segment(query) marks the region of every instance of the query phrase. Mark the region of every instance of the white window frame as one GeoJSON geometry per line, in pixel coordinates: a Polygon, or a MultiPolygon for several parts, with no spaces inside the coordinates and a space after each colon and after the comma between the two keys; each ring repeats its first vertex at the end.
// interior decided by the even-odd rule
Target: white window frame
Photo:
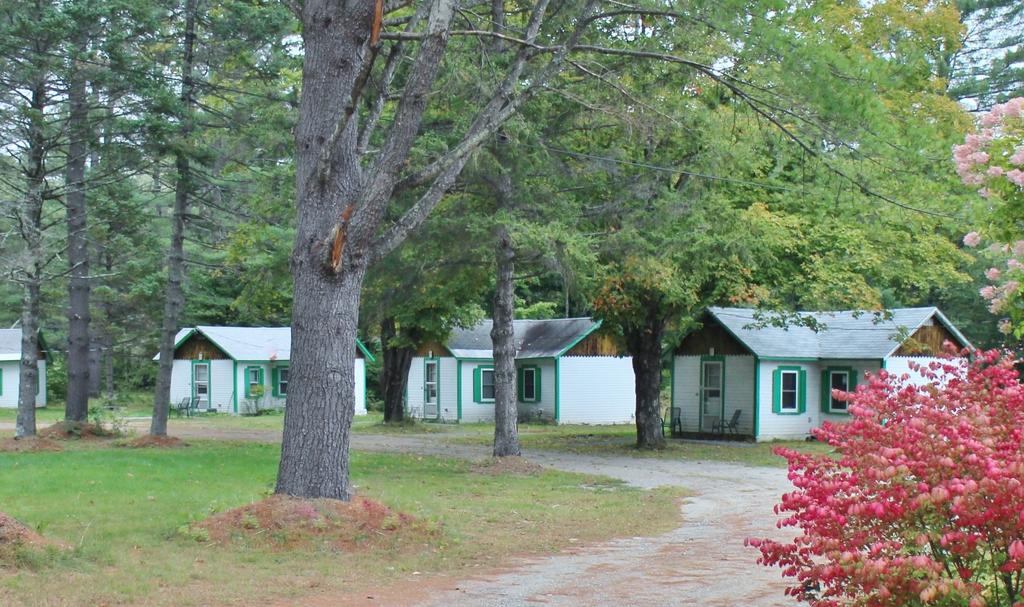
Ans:
{"type": "Polygon", "coordinates": [[[800,394],[799,381],[799,371],[793,370],[781,370],[779,378],[780,383],[779,392],[779,410],[783,412],[794,412],[799,411],[800,406],[799,399],[800,394]],[[792,390],[787,390],[785,386],[785,377],[790,374],[794,378],[792,390]],[[790,391],[793,395],[793,402],[792,406],[787,406],[785,400],[785,394],[790,391]]]}
{"type": "Polygon", "coordinates": [[[493,367],[483,367],[480,371],[480,396],[481,402],[495,402],[495,391],[496,387],[494,377],[495,372],[493,367]],[[491,375],[492,379],[491,383],[492,393],[491,397],[487,397],[485,394],[485,389],[487,385],[485,381],[485,377],[488,373],[491,375]]]}
{"type": "Polygon", "coordinates": [[[290,369],[286,367],[282,367],[277,370],[277,391],[280,396],[287,396],[287,393],[289,381],[290,369]],[[286,377],[282,379],[282,372],[286,377]]]}
{"type": "Polygon", "coordinates": [[[523,367],[523,398],[524,402],[533,402],[537,400],[537,389],[536,391],[537,384],[536,382],[538,369],[532,367],[523,367]],[[530,386],[533,392],[529,394],[527,392],[527,374],[530,374],[532,378],[532,383],[530,386]]]}
{"type": "Polygon", "coordinates": [[[834,411],[847,412],[848,406],[848,401],[836,399],[832,394],[832,390],[839,389],[834,387],[833,378],[836,375],[842,375],[845,387],[841,390],[848,393],[850,384],[850,373],[844,370],[831,370],[828,375],[829,387],[828,395],[829,401],[829,411],[834,411]]]}

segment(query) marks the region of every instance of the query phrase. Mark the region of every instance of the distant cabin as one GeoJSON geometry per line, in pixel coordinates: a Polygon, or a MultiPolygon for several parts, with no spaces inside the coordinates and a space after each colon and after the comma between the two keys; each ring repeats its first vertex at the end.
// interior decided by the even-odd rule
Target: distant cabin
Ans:
{"type": "MultiPolygon", "coordinates": [[[[0,329],[0,408],[17,408],[18,404],[20,381],[20,362],[22,353],[21,344],[22,333],[21,329],[0,329]]],[[[46,406],[47,401],[47,379],[46,354],[40,338],[40,348],[38,354],[38,367],[36,401],[36,407],[46,406]]]]}
{"type": "MultiPolygon", "coordinates": [[[[291,334],[290,327],[260,327],[200,326],[181,330],[176,334],[170,396],[173,405],[187,398],[196,400],[198,410],[228,413],[245,413],[263,409],[283,407],[288,393],[291,334]]],[[[355,340],[355,414],[366,414],[366,360],[375,360],[362,342],[355,340]]]]}
{"type": "MultiPolygon", "coordinates": [[[[562,424],[612,424],[633,422],[635,410],[635,385],[631,359],[615,338],[600,331],[601,323],[588,318],[514,321],[518,407],[521,418],[550,420],[562,424]]],[[[431,342],[420,344],[409,371],[406,400],[410,416],[419,419],[448,422],[484,422],[494,420],[494,374],[490,320],[483,320],[471,329],[456,329],[445,343],[431,342]]]]}
{"type": "Polygon", "coordinates": [[[973,346],[936,307],[892,309],[886,315],[848,311],[801,313],[823,326],[818,332],[806,326],[759,327],[751,309],[717,307],[708,309],[702,320],[702,327],[686,336],[675,351],[672,369],[672,414],[680,420],[672,427],[686,436],[720,432],[722,423],[737,421],[735,433],[761,441],[777,439],[803,439],[825,420],[838,421],[848,419],[847,402],[832,398],[831,390],[852,391],[868,374],[883,370],[900,375],[910,373],[909,382],[920,384],[926,381],[910,369],[910,363],[929,364],[941,354],[945,340],[963,349],[973,346]]]}

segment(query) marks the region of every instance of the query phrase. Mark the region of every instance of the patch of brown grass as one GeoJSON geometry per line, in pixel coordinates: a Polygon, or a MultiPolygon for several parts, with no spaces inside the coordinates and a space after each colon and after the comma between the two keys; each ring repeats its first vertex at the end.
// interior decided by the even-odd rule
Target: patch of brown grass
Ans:
{"type": "Polygon", "coordinates": [[[544,471],[543,466],[529,461],[519,456],[508,456],[506,457],[492,457],[476,463],[472,465],[470,469],[472,473],[494,476],[508,475],[519,476],[533,476],[539,474],[544,471]]]}
{"type": "Polygon", "coordinates": [[[106,440],[114,438],[118,435],[96,424],[85,422],[60,421],[55,423],[39,432],[38,435],[42,438],[57,440],[106,440]]]}
{"type": "Polygon", "coordinates": [[[276,550],[305,550],[319,548],[347,552],[361,552],[382,549],[417,551],[431,547],[441,535],[439,526],[393,510],[378,502],[359,497],[349,502],[326,499],[309,500],[276,495],[257,502],[214,515],[183,530],[184,534],[198,541],[208,541],[220,544],[244,544],[276,550]]]}
{"type": "Polygon", "coordinates": [[[12,453],[35,452],[51,452],[62,451],[63,447],[57,442],[51,439],[32,436],[33,437],[9,438],[0,440],[0,452],[12,453]]]}
{"type": "Polygon", "coordinates": [[[181,448],[188,447],[188,444],[179,438],[167,436],[155,436],[150,434],[146,434],[137,438],[120,443],[118,446],[133,448],[181,448]]]}
{"type": "Polygon", "coordinates": [[[49,552],[69,550],[70,546],[58,541],[47,539],[22,523],[0,511],[0,568],[6,567],[11,568],[31,567],[41,561],[41,556],[49,552]]]}

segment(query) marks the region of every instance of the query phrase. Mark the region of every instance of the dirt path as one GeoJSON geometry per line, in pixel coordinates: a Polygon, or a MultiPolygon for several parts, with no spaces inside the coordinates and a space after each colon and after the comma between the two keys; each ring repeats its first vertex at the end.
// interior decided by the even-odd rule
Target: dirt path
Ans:
{"type": "MultiPolygon", "coordinates": [[[[743,546],[744,537],[779,536],[772,507],[780,495],[791,488],[783,469],[712,462],[658,460],[525,451],[524,456],[537,463],[565,471],[607,475],[644,488],[675,484],[699,492],[682,506],[683,523],[675,530],[657,537],[623,539],[570,550],[556,556],[518,561],[503,569],[462,579],[447,577],[415,578],[381,589],[372,596],[315,596],[301,604],[335,607],[342,605],[414,605],[419,607],[544,605],[563,606],[632,605],[678,605],[782,607],[795,604],[783,596],[784,585],[778,571],[756,565],[756,552],[743,546]]],[[[488,447],[449,444],[443,435],[416,436],[353,434],[353,450],[397,452],[479,459],[490,454],[488,447]]],[[[281,431],[198,427],[172,421],[171,434],[185,439],[211,438],[279,442],[281,431]]]]}

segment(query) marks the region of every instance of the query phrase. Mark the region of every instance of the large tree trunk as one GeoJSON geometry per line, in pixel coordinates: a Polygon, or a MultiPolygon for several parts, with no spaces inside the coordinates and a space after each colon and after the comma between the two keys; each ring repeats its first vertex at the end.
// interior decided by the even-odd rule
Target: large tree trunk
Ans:
{"type": "Polygon", "coordinates": [[[508,232],[503,226],[497,230],[498,241],[497,250],[497,283],[493,303],[493,316],[491,334],[493,349],[495,396],[495,429],[493,455],[499,457],[521,455],[517,424],[516,378],[515,355],[513,274],[515,253],[508,232]]]}
{"type": "Polygon", "coordinates": [[[36,397],[39,378],[38,369],[38,360],[39,344],[38,339],[40,304],[40,285],[38,280],[29,279],[26,289],[21,317],[21,327],[22,331],[18,407],[16,426],[16,438],[36,436],[36,397]]]}
{"type": "MultiPolygon", "coordinates": [[[[72,422],[85,422],[87,418],[90,381],[90,304],[89,259],[85,186],[85,171],[88,152],[88,103],[85,74],[80,63],[76,60],[72,66],[68,96],[70,109],[68,121],[69,140],[66,173],[67,186],[66,207],[67,229],[67,255],[70,268],[68,322],[68,380],[65,419],[72,422]]],[[[81,40],[76,51],[84,54],[86,42],[81,40]]]]}
{"type": "Polygon", "coordinates": [[[36,398],[38,379],[38,339],[43,263],[42,220],[43,194],[45,186],[45,164],[46,144],[43,130],[47,93],[45,80],[40,78],[33,87],[30,105],[32,111],[31,124],[28,138],[29,156],[26,174],[26,194],[20,224],[21,233],[25,243],[25,256],[22,279],[24,291],[21,315],[22,345],[19,374],[18,409],[15,432],[17,437],[36,436],[36,398]]]}
{"type": "MultiPolygon", "coordinates": [[[[192,179],[189,158],[179,145],[175,156],[176,174],[174,207],[172,215],[172,231],[161,333],[159,366],[154,398],[154,407],[150,431],[153,436],[166,436],[170,399],[170,387],[173,364],[174,341],[184,303],[183,286],[185,260],[184,247],[184,233],[186,217],[189,210],[192,179]]],[[[193,62],[194,55],[197,0],[185,0],[186,19],[183,51],[181,100],[183,113],[180,131],[182,142],[188,141],[191,136],[194,97],[193,62]]]]}
{"type": "Polygon", "coordinates": [[[384,402],[384,421],[390,423],[404,421],[404,397],[408,380],[408,376],[415,350],[410,347],[392,345],[399,333],[394,318],[389,317],[381,320],[380,324],[382,351],[382,366],[380,380],[380,386],[384,402]]]}
{"type": "Polygon", "coordinates": [[[631,355],[635,378],[636,408],[637,448],[656,449],[665,446],[662,431],[660,396],[661,384],[662,339],[664,334],[664,322],[657,319],[649,319],[646,325],[626,332],[625,337],[631,355]]]}

